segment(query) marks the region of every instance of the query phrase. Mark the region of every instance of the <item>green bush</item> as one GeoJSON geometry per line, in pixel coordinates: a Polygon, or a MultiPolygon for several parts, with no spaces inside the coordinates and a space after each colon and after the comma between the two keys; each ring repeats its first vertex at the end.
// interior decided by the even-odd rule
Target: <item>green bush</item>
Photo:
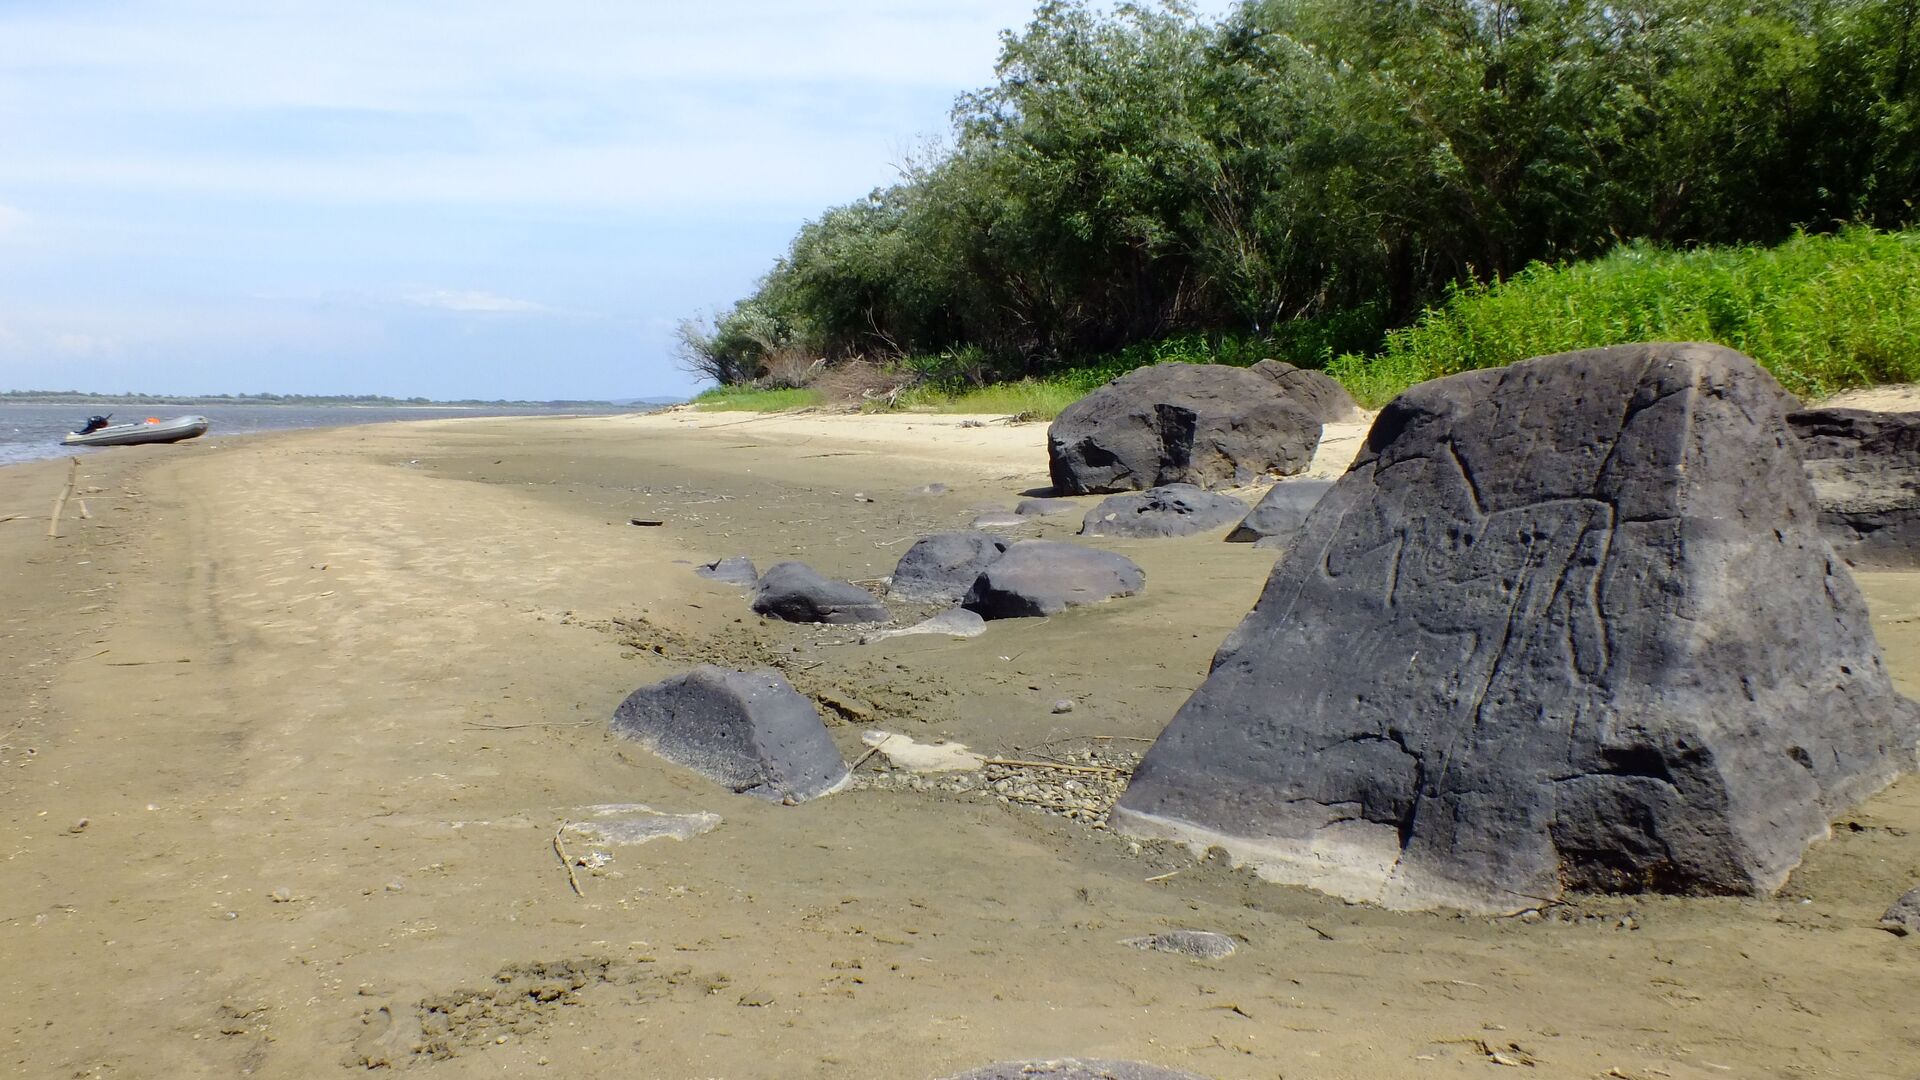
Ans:
{"type": "Polygon", "coordinates": [[[1349,352],[1327,367],[1364,403],[1377,406],[1415,382],[1475,368],[1499,366],[1537,355],[1629,342],[1668,340],[1712,341],[1740,350],[1769,368],[1790,391],[1815,399],[1853,386],[1920,380],[1920,231],[1885,232],[1859,227],[1824,236],[1798,235],[1776,247],[1739,246],[1676,252],[1634,243],[1594,261],[1556,267],[1535,264],[1499,284],[1460,286],[1414,325],[1390,334],[1385,349],[1372,356],[1349,352]]]}

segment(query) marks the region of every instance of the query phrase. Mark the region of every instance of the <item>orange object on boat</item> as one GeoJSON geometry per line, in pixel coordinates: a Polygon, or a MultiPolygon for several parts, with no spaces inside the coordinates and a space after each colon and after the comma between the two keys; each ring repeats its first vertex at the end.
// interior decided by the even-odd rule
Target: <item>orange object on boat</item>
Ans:
{"type": "Polygon", "coordinates": [[[148,424],[156,424],[160,422],[157,417],[148,417],[145,422],[148,424]]]}

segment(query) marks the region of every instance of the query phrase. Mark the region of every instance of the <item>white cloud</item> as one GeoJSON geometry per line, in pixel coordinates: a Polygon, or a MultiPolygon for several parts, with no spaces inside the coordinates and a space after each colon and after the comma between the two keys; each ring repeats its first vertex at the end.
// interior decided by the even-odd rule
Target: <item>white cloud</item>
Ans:
{"type": "Polygon", "coordinates": [[[404,296],[406,302],[419,306],[465,313],[540,313],[550,311],[547,307],[533,302],[498,295],[482,291],[465,291],[441,289],[411,291],[404,296]]]}

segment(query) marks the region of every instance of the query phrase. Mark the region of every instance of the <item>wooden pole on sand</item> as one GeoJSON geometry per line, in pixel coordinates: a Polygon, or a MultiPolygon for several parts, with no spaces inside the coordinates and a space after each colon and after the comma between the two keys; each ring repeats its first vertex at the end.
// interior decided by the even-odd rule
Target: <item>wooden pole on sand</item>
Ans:
{"type": "Polygon", "coordinates": [[[66,505],[73,493],[77,480],[78,458],[72,458],[69,473],[65,483],[53,506],[48,532],[49,538],[58,538],[60,520],[66,505]]]}

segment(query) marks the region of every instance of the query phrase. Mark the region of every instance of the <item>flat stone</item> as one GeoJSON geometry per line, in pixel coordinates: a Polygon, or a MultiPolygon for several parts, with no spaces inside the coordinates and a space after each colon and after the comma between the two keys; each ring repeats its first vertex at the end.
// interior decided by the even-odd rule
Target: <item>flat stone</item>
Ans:
{"type": "Polygon", "coordinates": [[[862,643],[870,643],[895,637],[919,635],[942,635],[964,639],[980,636],[986,629],[986,622],[978,613],[957,607],[937,614],[919,623],[903,628],[883,630],[863,636],[862,643]]]}
{"type": "Polygon", "coordinates": [[[1237,952],[1237,944],[1230,936],[1216,932],[1196,930],[1174,930],[1145,936],[1123,939],[1122,944],[1138,949],[1171,953],[1204,960],[1222,959],[1237,952]]]}
{"type": "Polygon", "coordinates": [[[1014,512],[1023,517],[1032,517],[1049,516],[1076,511],[1082,505],[1074,499],[1060,498],[1037,497],[1023,499],[1016,504],[1014,512]]]}
{"type": "Polygon", "coordinates": [[[1139,492],[1109,496],[1085,514],[1080,531],[1081,535],[1145,538],[1166,538],[1190,535],[1224,527],[1244,517],[1249,512],[1245,501],[1188,484],[1169,484],[1139,492]]]}
{"type": "Polygon", "coordinates": [[[1834,817],[1913,767],[1920,710],[1893,691],[1857,588],[1824,539],[1776,382],[1744,355],[1709,344],[1653,344],[1576,352],[1437,380],[1412,388],[1382,411],[1352,469],[1332,488],[1273,572],[1255,609],[1216,652],[1211,672],[1144,757],[1111,819],[1123,833],[1218,846],[1265,876],[1399,909],[1450,907],[1504,914],[1537,907],[1568,890],[1765,895],[1778,887],[1834,817]]]}
{"type": "Polygon", "coordinates": [[[985,760],[983,756],[968,749],[965,744],[954,742],[923,744],[906,735],[875,730],[862,733],[861,742],[872,748],[892,766],[917,774],[977,771],[983,767],[985,760]]]}
{"type": "Polygon", "coordinates": [[[698,576],[728,584],[751,588],[757,585],[760,576],[753,562],[746,555],[720,559],[697,567],[694,571],[698,576]]]}
{"type": "Polygon", "coordinates": [[[1277,482],[1225,539],[1229,542],[1251,542],[1260,547],[1285,548],[1305,524],[1308,516],[1334,484],[1331,480],[1297,479],[1277,482]]]}
{"type": "Polygon", "coordinates": [[[950,1077],[946,1080],[1209,1080],[1200,1075],[1137,1062],[1110,1060],[1057,1059],[1007,1062],[986,1066],[950,1077]]]}
{"type": "Polygon", "coordinates": [[[1274,381],[1244,368],[1170,363],[1140,368],[1119,378],[1065,408],[1053,422],[1048,431],[1049,468],[1054,491],[1065,496],[1147,489],[1165,484],[1188,483],[1210,488],[1236,483],[1236,476],[1296,474],[1308,469],[1319,441],[1322,424],[1285,396],[1274,381]]]}
{"type": "Polygon", "coordinates": [[[616,709],[611,726],[614,733],[638,742],[663,758],[716,781],[736,792],[776,802],[800,802],[831,793],[847,782],[848,771],[812,703],[775,671],[733,672],[705,664],[688,673],[637,689],[616,709]]]}
{"type": "Polygon", "coordinates": [[[982,571],[1005,552],[1010,542],[983,530],[934,534],[917,540],[901,558],[892,575],[889,592],[893,598],[914,602],[959,603],[982,571]]]}
{"type": "Polygon", "coordinates": [[[1856,567],[1886,569],[1920,569],[1920,412],[1888,413],[1842,408],[1793,411],[1787,417],[1797,437],[1819,508],[1821,530],[1844,560],[1856,567]]]}
{"type": "Polygon", "coordinates": [[[977,516],[970,522],[970,527],[975,530],[1016,528],[1033,524],[1028,516],[1009,511],[988,511],[977,516]]]}
{"type": "Polygon", "coordinates": [[[1070,543],[1032,540],[1014,543],[1001,558],[987,567],[970,589],[962,605],[988,619],[1047,616],[1060,613],[1067,608],[1135,594],[1145,587],[1145,574],[1134,562],[1114,553],[1070,543]]]}
{"type": "Polygon", "coordinates": [[[887,609],[873,594],[848,582],[827,579],[801,562],[783,562],[772,567],[759,579],[752,603],[752,610],[766,616],[792,622],[843,624],[883,622],[890,618],[887,609]]]}
{"type": "Polygon", "coordinates": [[[709,812],[678,814],[662,812],[641,804],[601,804],[582,808],[583,818],[568,821],[562,829],[565,833],[591,843],[626,846],[642,844],[661,839],[688,840],[711,831],[722,823],[722,816],[709,812]]]}

